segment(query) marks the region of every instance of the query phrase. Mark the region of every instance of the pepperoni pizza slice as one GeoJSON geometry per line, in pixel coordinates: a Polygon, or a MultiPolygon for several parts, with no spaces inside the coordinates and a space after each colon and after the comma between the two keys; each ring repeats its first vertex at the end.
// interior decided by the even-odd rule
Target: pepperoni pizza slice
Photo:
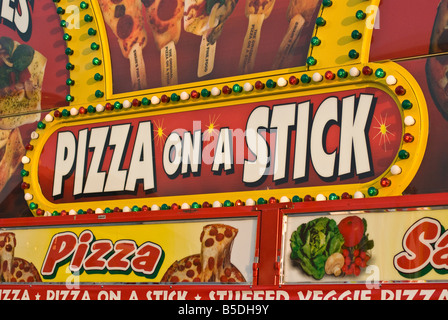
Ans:
{"type": "Polygon", "coordinates": [[[1,280],[5,282],[9,282],[11,281],[13,270],[12,272],[13,267],[14,253],[16,245],[16,241],[15,234],[10,232],[0,233],[0,256],[1,276],[1,280]]]}
{"type": "Polygon", "coordinates": [[[131,0],[99,0],[105,22],[109,26],[116,37],[117,37],[120,48],[124,57],[128,58],[132,48],[135,44],[139,44],[141,48],[145,47],[147,40],[147,35],[144,26],[144,19],[142,13],[141,14],[142,6],[141,1],[131,0]]]}
{"type": "Polygon", "coordinates": [[[202,269],[203,273],[201,278],[203,282],[211,282],[220,281],[221,276],[227,274],[230,276],[232,268],[231,261],[230,261],[233,242],[238,232],[236,228],[222,224],[211,224],[204,227],[200,237],[201,245],[202,269]]]}
{"type": "Polygon", "coordinates": [[[168,43],[173,41],[176,45],[180,37],[182,16],[183,18],[184,0],[178,0],[167,1],[157,0],[151,1],[147,0],[142,0],[143,4],[146,9],[146,12],[148,16],[148,21],[151,27],[155,42],[160,50],[165,47],[168,43]]]}
{"type": "Polygon", "coordinates": [[[189,256],[173,263],[167,270],[162,278],[161,282],[210,282],[233,283],[246,281],[242,274],[231,262],[231,252],[234,239],[238,233],[238,229],[224,224],[212,224],[204,226],[200,237],[201,245],[201,253],[189,256]]]}
{"type": "Polygon", "coordinates": [[[42,281],[39,273],[36,267],[31,263],[22,258],[14,257],[16,245],[16,238],[14,233],[8,232],[0,233],[0,268],[1,266],[0,278],[1,282],[40,282],[42,281]]]}
{"type": "Polygon", "coordinates": [[[201,270],[202,272],[201,259],[200,254],[196,254],[184,258],[180,260],[173,263],[168,269],[164,275],[161,281],[164,282],[171,282],[175,283],[180,282],[201,282],[201,270]]]}
{"type": "Polygon", "coordinates": [[[42,281],[39,273],[35,266],[31,263],[21,258],[14,258],[12,263],[11,274],[10,282],[40,282],[42,281]]]}

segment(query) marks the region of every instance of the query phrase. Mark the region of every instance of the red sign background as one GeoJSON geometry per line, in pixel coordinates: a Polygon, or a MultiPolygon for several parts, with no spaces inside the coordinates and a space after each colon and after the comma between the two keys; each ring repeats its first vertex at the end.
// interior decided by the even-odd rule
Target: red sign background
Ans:
{"type": "MultiPolygon", "coordinates": [[[[243,136],[249,116],[254,109],[262,105],[272,106],[288,103],[300,103],[306,101],[310,98],[291,98],[261,103],[254,103],[171,114],[151,116],[122,120],[110,121],[107,125],[130,123],[134,129],[128,143],[130,151],[126,154],[122,167],[124,169],[128,168],[135,139],[135,133],[138,123],[150,120],[152,124],[156,189],[150,194],[143,192],[141,183],[136,194],[109,194],[89,195],[89,201],[123,198],[135,198],[230,192],[287,188],[309,187],[330,184],[343,184],[362,183],[372,180],[387,170],[394,160],[401,142],[402,132],[402,121],[400,112],[392,98],[385,92],[370,88],[357,90],[312,96],[311,103],[315,113],[322,101],[331,96],[340,99],[353,95],[358,97],[360,93],[373,94],[376,101],[368,135],[371,152],[373,173],[368,177],[355,176],[342,179],[337,178],[332,181],[323,181],[313,169],[312,162],[309,166],[308,180],[298,183],[292,179],[292,173],[295,139],[292,133],[289,147],[289,164],[287,180],[275,183],[271,174],[255,186],[246,185],[242,180],[244,159],[251,159],[243,136]],[[191,132],[201,130],[203,135],[201,168],[198,174],[189,174],[170,177],[165,173],[162,162],[162,156],[166,138],[174,130],[182,135],[185,130],[191,132]],[[231,171],[220,170],[220,175],[212,171],[212,161],[218,133],[221,128],[233,129],[234,136],[238,134],[242,139],[233,138],[233,157],[234,165],[231,171]]],[[[71,131],[76,137],[81,129],[105,126],[104,122],[100,122],[62,128],[52,134],[46,142],[40,156],[38,177],[43,194],[49,201],[57,203],[71,202],[76,200],[73,196],[73,174],[65,180],[64,192],[61,198],[53,200],[52,192],[58,132],[71,131]]],[[[334,124],[328,127],[325,144],[328,154],[338,149],[340,126],[334,124]]],[[[109,147],[104,154],[102,171],[107,172],[114,151],[109,147]]],[[[268,142],[275,140],[265,137],[268,142]]],[[[271,156],[273,151],[271,144],[271,156]]],[[[93,156],[91,151],[89,157],[93,156]]]]}

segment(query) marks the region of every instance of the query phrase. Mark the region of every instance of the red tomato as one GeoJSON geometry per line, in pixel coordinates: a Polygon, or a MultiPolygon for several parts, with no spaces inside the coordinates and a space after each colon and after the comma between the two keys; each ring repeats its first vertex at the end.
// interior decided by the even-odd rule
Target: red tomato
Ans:
{"type": "Polygon", "coordinates": [[[345,247],[352,247],[358,244],[361,240],[364,234],[364,224],[361,218],[357,216],[350,216],[341,220],[338,225],[339,230],[345,240],[345,247]]]}

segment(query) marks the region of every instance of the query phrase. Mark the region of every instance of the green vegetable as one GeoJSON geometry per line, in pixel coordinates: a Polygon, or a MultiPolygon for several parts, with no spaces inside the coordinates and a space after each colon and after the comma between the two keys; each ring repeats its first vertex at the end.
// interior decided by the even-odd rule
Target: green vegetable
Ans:
{"type": "Polygon", "coordinates": [[[12,68],[10,68],[5,65],[4,65],[0,67],[0,88],[4,88],[10,85],[10,73],[12,72],[12,68]]]}
{"type": "Polygon", "coordinates": [[[13,63],[13,67],[19,72],[25,70],[31,63],[33,59],[34,55],[34,50],[31,46],[24,44],[20,44],[14,51],[12,55],[11,59],[13,63]]]}
{"type": "Polygon", "coordinates": [[[0,37],[0,44],[3,50],[4,48],[9,56],[13,53],[12,52],[14,47],[14,41],[10,38],[5,36],[1,36],[3,37],[0,37]]]}
{"type": "Polygon", "coordinates": [[[320,217],[306,223],[301,224],[291,235],[290,243],[292,251],[291,254],[291,259],[298,261],[303,271],[307,274],[318,280],[322,279],[325,274],[325,263],[330,255],[341,250],[344,240],[338,229],[337,224],[334,220],[324,217],[320,217]]]}
{"type": "Polygon", "coordinates": [[[32,47],[26,44],[20,44],[14,50],[14,41],[8,37],[4,36],[0,38],[0,44],[2,49],[6,51],[2,52],[2,58],[10,62],[12,65],[11,67],[10,64],[2,64],[0,67],[0,89],[10,86],[15,84],[20,77],[21,72],[28,68],[33,60],[35,51],[32,47]]]}

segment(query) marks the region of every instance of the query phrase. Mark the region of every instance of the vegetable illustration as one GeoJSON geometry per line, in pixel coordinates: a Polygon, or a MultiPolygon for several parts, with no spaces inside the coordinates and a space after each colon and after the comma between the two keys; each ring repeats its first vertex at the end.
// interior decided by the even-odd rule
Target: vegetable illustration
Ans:
{"type": "Polygon", "coordinates": [[[334,253],[340,252],[344,239],[339,230],[335,221],[325,217],[321,217],[302,224],[292,233],[290,241],[291,249],[291,259],[298,261],[303,271],[317,280],[322,279],[325,274],[325,264],[328,258],[334,253]]]}
{"type": "Polygon", "coordinates": [[[325,264],[325,270],[326,274],[331,275],[337,276],[341,275],[342,271],[342,267],[343,267],[345,263],[345,259],[343,255],[341,253],[337,252],[331,255],[327,260],[325,264]]]}
{"type": "Polygon", "coordinates": [[[366,267],[370,257],[368,251],[372,249],[374,245],[374,242],[368,238],[368,234],[366,233],[367,227],[367,221],[357,216],[348,216],[340,221],[338,227],[345,240],[342,249],[342,253],[345,259],[342,269],[343,273],[347,275],[353,275],[357,276],[361,273],[361,269],[366,267]]]}
{"type": "Polygon", "coordinates": [[[352,247],[358,244],[361,240],[364,235],[365,227],[362,219],[357,216],[348,216],[340,221],[338,225],[339,231],[343,235],[345,242],[345,246],[352,247]]]}
{"type": "MultiPolygon", "coordinates": [[[[0,38],[0,89],[15,85],[20,82],[24,82],[31,76],[27,69],[34,57],[34,49],[28,45],[24,44],[21,44],[14,48],[14,41],[10,38],[4,36],[0,38]]],[[[4,89],[0,94],[4,95],[9,92],[4,93],[4,89]]]]}

